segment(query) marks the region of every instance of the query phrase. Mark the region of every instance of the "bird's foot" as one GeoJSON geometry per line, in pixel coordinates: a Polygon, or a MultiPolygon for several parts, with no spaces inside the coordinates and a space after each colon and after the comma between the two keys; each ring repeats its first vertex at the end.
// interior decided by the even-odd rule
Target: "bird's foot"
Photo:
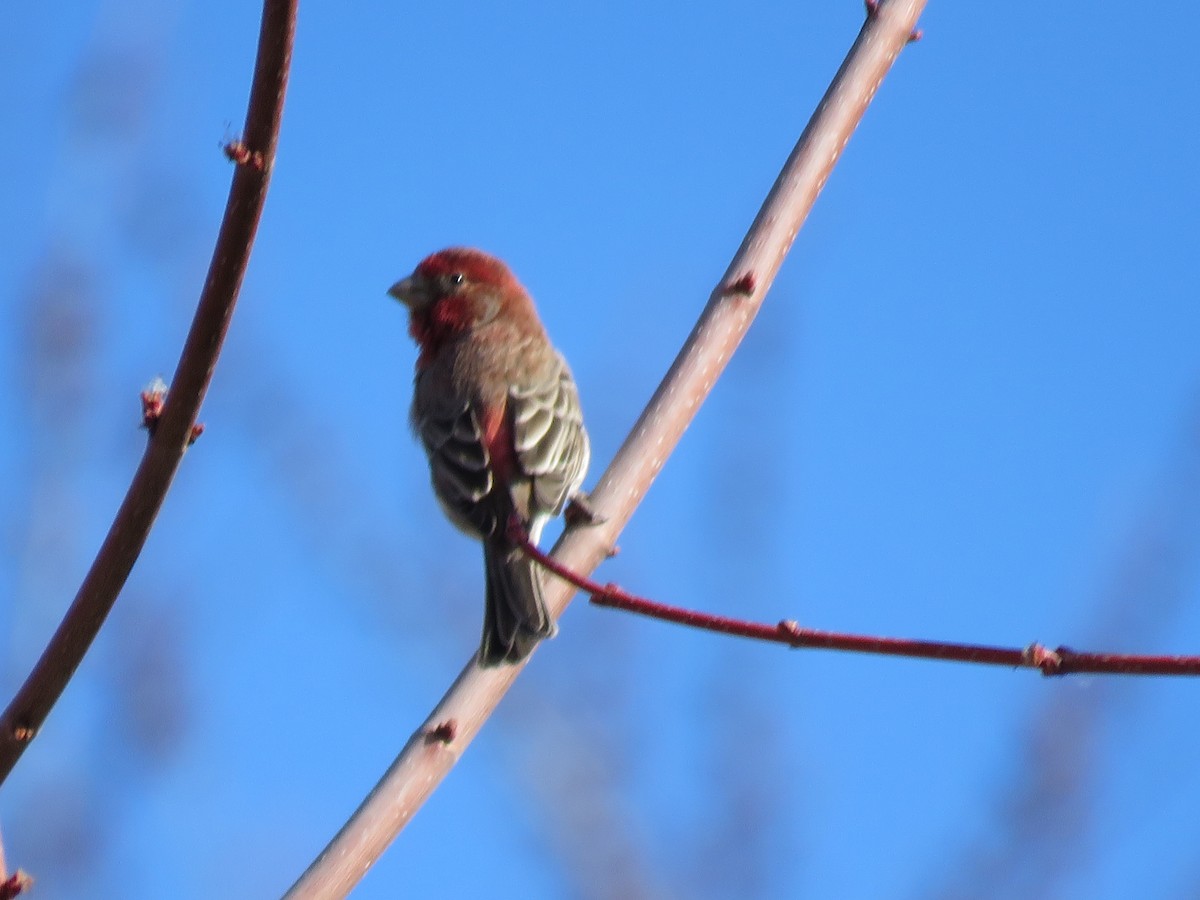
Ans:
{"type": "Polygon", "coordinates": [[[589,496],[583,492],[577,492],[569,500],[564,513],[565,522],[570,527],[582,525],[591,526],[600,525],[607,521],[607,517],[600,516],[592,506],[589,496]]]}
{"type": "Polygon", "coordinates": [[[509,517],[505,529],[505,534],[511,542],[519,546],[523,545],[527,542],[531,544],[529,531],[522,519],[516,513],[512,513],[509,517]]]}

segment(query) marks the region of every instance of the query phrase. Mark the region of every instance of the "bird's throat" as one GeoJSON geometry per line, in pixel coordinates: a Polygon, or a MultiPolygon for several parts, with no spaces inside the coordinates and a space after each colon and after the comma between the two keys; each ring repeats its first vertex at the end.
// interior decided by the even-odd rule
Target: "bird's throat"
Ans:
{"type": "Polygon", "coordinates": [[[413,311],[410,317],[409,332],[420,349],[417,365],[418,372],[424,370],[447,343],[470,329],[474,320],[473,305],[469,297],[461,296],[443,297],[424,309],[413,311]]]}

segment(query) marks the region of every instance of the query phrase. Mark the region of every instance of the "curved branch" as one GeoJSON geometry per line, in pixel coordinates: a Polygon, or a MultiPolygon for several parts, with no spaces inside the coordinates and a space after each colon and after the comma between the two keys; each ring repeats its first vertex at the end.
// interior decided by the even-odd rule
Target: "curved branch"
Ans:
{"type": "MultiPolygon", "coordinates": [[[[675,362],[589,498],[600,525],[568,529],[553,551],[553,557],[574,572],[589,573],[602,561],[740,342],[816,197],[891,64],[909,39],[925,0],[891,0],[869,8],[866,23],[810,121],[743,242],[675,362]]],[[[522,669],[522,665],[480,669],[472,660],[351,818],[285,896],[294,900],[345,896],[401,830],[458,759],[522,669]]],[[[557,617],[574,593],[564,581],[546,584],[546,599],[557,617]]]]}
{"type": "Polygon", "coordinates": [[[255,68],[243,138],[225,150],[237,165],[214,252],[195,315],[166,401],[152,431],[147,448],[111,527],[69,610],[27,679],[0,718],[0,784],[4,781],[64,690],[106,618],[139,555],[190,441],[235,305],[265,201],[277,144],[290,63],[298,0],[265,0],[255,68]]]}

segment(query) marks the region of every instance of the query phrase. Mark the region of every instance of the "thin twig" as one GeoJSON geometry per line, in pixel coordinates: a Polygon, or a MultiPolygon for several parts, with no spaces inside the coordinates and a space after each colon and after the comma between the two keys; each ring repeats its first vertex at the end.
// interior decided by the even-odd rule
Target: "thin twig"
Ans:
{"type": "Polygon", "coordinates": [[[1002,666],[1039,669],[1045,676],[1060,676],[1077,673],[1104,673],[1128,675],[1200,675],[1200,657],[1079,652],[1063,646],[1051,649],[1035,641],[1024,648],[1014,648],[928,640],[876,637],[824,631],[802,627],[794,620],[784,620],[774,625],[710,614],[660,603],[628,594],[611,586],[596,586],[601,589],[590,596],[592,603],[715,632],[784,644],[793,648],[814,648],[1002,666]]]}
{"type": "Polygon", "coordinates": [[[1062,646],[1052,650],[1037,642],[1020,649],[941,641],[876,637],[824,631],[801,627],[795,620],[784,620],[774,625],[707,613],[655,601],[628,593],[614,584],[603,585],[568,569],[540,550],[521,534],[514,538],[525,553],[554,574],[589,595],[592,604],[626,611],[703,630],[783,644],[793,648],[824,649],[1024,668],[1037,668],[1046,676],[1059,676],[1077,673],[1103,673],[1129,675],[1200,675],[1200,656],[1178,656],[1081,652],[1062,646]]]}
{"type": "Polygon", "coordinates": [[[0,784],[4,781],[39,729],[79,665],[111,609],[139,555],[187,447],[196,434],[196,420],[230,322],[264,204],[277,144],[288,76],[298,0],[265,0],[256,62],[243,138],[238,144],[249,154],[244,162],[238,160],[218,238],[196,312],[167,397],[138,468],[111,527],[74,600],[35,667],[0,718],[0,784]]]}
{"type": "MultiPolygon", "coordinates": [[[[567,529],[552,555],[572,571],[590,573],[604,558],[741,341],[783,259],[853,131],[890,66],[907,43],[925,0],[887,0],[870,16],[796,146],[737,253],[667,375],[589,498],[599,524],[567,529]]],[[[522,665],[482,669],[471,661],[356,812],[286,895],[289,899],[344,897],[399,833],[461,755],[522,669],[522,665]]],[[[565,583],[547,584],[546,599],[557,617],[574,594],[565,583]]]]}

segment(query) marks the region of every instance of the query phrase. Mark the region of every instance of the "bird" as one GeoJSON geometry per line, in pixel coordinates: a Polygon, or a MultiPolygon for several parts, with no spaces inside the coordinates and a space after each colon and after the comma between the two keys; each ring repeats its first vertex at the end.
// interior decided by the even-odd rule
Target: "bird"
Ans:
{"type": "Polygon", "coordinates": [[[428,457],[433,490],[445,514],[457,528],[482,542],[486,584],[485,613],[478,660],[483,667],[519,662],[558,630],[545,603],[540,568],[518,546],[512,527],[520,528],[535,545],[546,523],[578,496],[590,461],[590,443],[584,425],[577,387],[566,361],[549,340],[530,295],[503,261],[476,248],[452,247],[426,256],[410,275],[392,285],[388,293],[408,308],[408,331],[418,347],[410,422],[428,457]]]}

